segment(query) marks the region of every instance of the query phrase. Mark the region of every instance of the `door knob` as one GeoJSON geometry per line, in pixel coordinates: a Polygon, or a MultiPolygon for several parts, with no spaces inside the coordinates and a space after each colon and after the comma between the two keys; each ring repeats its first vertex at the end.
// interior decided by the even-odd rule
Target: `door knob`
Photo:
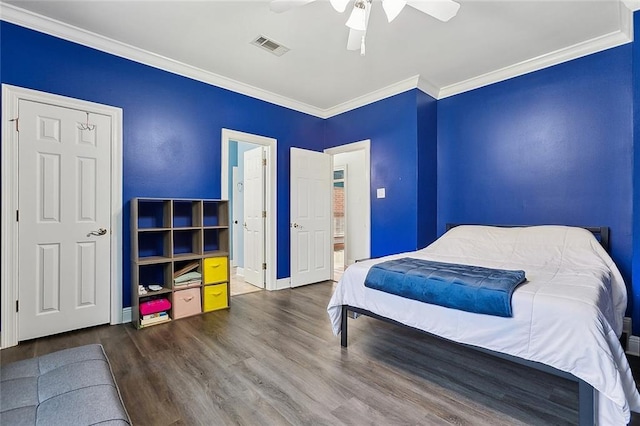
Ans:
{"type": "Polygon", "coordinates": [[[98,229],[100,230],[94,231],[90,231],[87,235],[87,237],[92,236],[101,236],[106,234],[107,233],[107,229],[103,228],[98,229]]]}

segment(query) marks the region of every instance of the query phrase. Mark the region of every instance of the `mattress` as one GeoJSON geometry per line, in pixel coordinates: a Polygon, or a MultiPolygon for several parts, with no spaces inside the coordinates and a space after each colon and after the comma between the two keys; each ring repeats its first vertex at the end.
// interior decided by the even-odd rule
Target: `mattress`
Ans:
{"type": "Polygon", "coordinates": [[[557,226],[502,228],[483,226],[460,226],[452,229],[425,249],[357,263],[348,267],[338,284],[327,308],[334,334],[340,334],[341,305],[358,307],[418,329],[455,341],[543,363],[572,374],[590,384],[596,390],[597,422],[602,425],[628,424],[631,411],[640,411],[640,398],[625,355],[619,341],[627,300],[626,288],[620,273],[613,261],[590,232],[580,228],[557,226]],[[512,298],[513,317],[508,318],[472,313],[404,298],[365,287],[364,281],[370,267],[376,263],[405,257],[502,269],[523,269],[528,279],[514,291],[512,298]]]}

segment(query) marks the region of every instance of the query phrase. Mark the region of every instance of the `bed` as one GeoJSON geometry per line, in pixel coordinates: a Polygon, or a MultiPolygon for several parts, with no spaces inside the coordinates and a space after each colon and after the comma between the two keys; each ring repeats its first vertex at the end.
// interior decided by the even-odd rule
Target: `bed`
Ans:
{"type": "Polygon", "coordinates": [[[327,307],[334,335],[342,334],[341,345],[347,346],[347,312],[363,314],[417,329],[430,334],[574,380],[579,383],[579,424],[621,425],[630,422],[630,411],[640,411],[640,397],[619,339],[627,302],[626,288],[619,271],[605,249],[588,229],[559,226],[505,227],[462,225],[453,228],[423,250],[359,262],[348,267],[338,284],[327,307]],[[468,312],[413,300],[365,287],[364,282],[370,268],[376,263],[405,257],[502,269],[523,269],[528,280],[516,288],[511,299],[513,316],[508,318],[468,312]]]}

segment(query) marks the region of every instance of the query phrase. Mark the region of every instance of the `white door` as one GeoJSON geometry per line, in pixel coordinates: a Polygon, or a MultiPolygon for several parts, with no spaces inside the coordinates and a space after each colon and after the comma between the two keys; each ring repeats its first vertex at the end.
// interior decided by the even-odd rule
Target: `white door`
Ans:
{"type": "Polygon", "coordinates": [[[243,219],[240,215],[240,197],[243,196],[241,187],[243,184],[239,179],[238,167],[234,166],[232,169],[232,216],[233,220],[232,227],[232,266],[237,267],[240,263],[241,257],[241,253],[240,253],[243,229],[242,224],[243,219]]]}
{"type": "Polygon", "coordinates": [[[291,275],[291,286],[295,287],[331,279],[331,262],[332,246],[331,223],[332,213],[330,212],[332,183],[332,173],[331,158],[328,154],[296,148],[291,148],[290,181],[290,188],[291,275]]]}
{"type": "Polygon", "coordinates": [[[264,234],[266,217],[264,213],[265,207],[265,148],[261,147],[244,152],[244,216],[243,220],[244,234],[244,281],[264,289],[264,271],[263,267],[265,248],[264,234]]]}
{"type": "Polygon", "coordinates": [[[19,275],[19,341],[110,322],[110,179],[111,121],[110,117],[52,105],[24,100],[19,100],[19,148],[18,157],[19,212],[18,229],[19,251],[18,271],[19,275]]]}

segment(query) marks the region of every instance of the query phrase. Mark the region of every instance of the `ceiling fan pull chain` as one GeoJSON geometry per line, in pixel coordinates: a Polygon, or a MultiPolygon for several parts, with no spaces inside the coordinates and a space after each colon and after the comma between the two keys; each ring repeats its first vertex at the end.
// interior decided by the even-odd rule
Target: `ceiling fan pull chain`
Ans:
{"type": "Polygon", "coordinates": [[[365,36],[363,35],[361,40],[361,44],[360,51],[361,56],[365,56],[365,36]]]}

